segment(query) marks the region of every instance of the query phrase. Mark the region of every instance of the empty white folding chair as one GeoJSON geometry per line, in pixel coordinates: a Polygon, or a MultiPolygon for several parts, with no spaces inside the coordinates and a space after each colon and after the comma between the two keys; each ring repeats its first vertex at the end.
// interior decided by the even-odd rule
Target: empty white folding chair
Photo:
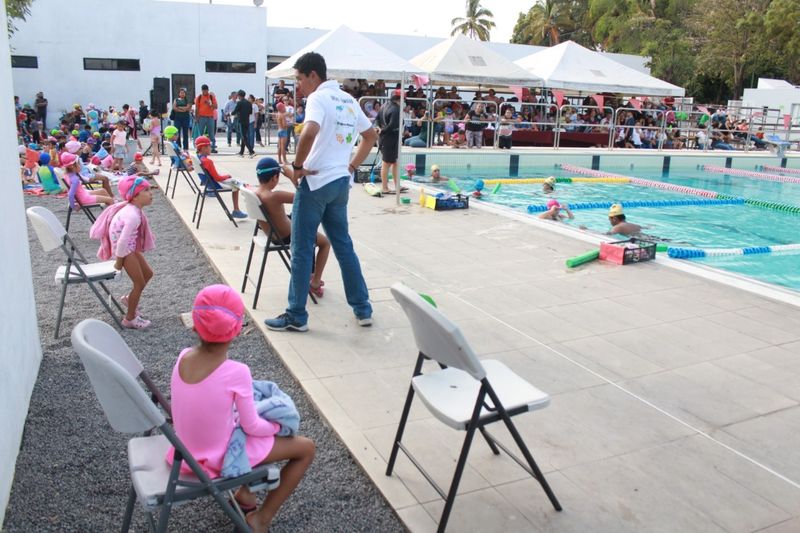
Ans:
{"type": "Polygon", "coordinates": [[[55,215],[44,207],[36,206],[27,209],[27,215],[36,234],[44,250],[49,252],[57,248],[61,249],[66,257],[66,264],[57,268],[54,279],[62,285],[54,337],[58,337],[64,308],[67,289],[69,285],[83,283],[87,284],[111,316],[117,325],[121,328],[120,316],[125,312],[103,282],[119,279],[121,273],[114,268],[114,260],[110,261],[89,263],[86,258],[80,251],[55,215]],[[97,284],[106,293],[107,299],[98,291],[97,284]],[[120,313],[118,315],[111,306],[109,299],[120,313]]]}
{"type": "Polygon", "coordinates": [[[459,328],[418,294],[403,284],[397,283],[391,287],[391,292],[408,317],[419,352],[386,471],[387,476],[392,474],[398,451],[402,450],[444,500],[445,504],[438,526],[439,533],[445,530],[476,429],[483,436],[492,452],[498,456],[501,449],[538,481],[556,510],[561,512],[561,506],[511,419],[516,415],[548,406],[550,398],[497,360],[478,360],[459,328]],[[466,433],[451,485],[447,493],[439,487],[401,441],[415,394],[419,396],[426,407],[437,419],[452,428],[466,433]],[[486,426],[501,420],[504,424],[525,459],[520,459],[487,432],[486,426]],[[427,359],[437,362],[440,368],[423,375],[422,366],[427,359]]]}
{"type": "Polygon", "coordinates": [[[196,228],[199,229],[200,221],[204,207],[205,199],[210,196],[215,196],[225,214],[235,227],[239,227],[221,196],[221,193],[232,193],[234,189],[216,182],[211,176],[206,173],[201,164],[200,158],[192,154],[191,159],[201,182],[197,194],[195,206],[192,221],[196,221],[196,228]]]}
{"type": "MultiPolygon", "coordinates": [[[[111,427],[118,432],[131,434],[138,433],[146,436],[132,438],[128,443],[128,461],[132,485],[133,499],[129,499],[123,523],[123,533],[128,530],[133,504],[138,500],[147,516],[151,531],[166,532],[172,506],[210,495],[241,532],[250,532],[249,527],[241,514],[225,499],[225,494],[243,485],[271,490],[279,485],[280,469],[273,464],[259,465],[248,474],[234,478],[210,478],[182,442],[164,415],[149,398],[133,376],[137,367],[128,368],[120,364],[120,344],[96,320],[90,319],[79,323],[72,332],[72,346],[79,356],[111,427]],[[175,450],[173,465],[168,465],[164,459],[171,445],[175,450]],[[186,463],[192,471],[191,475],[181,474],[181,463],[186,463]],[[115,356],[106,353],[108,349],[118,352],[115,356]],[[156,428],[162,433],[155,435],[149,434],[156,428]],[[154,513],[158,513],[158,522],[155,521],[154,513]]],[[[122,361],[131,360],[123,354],[122,361]]]]}

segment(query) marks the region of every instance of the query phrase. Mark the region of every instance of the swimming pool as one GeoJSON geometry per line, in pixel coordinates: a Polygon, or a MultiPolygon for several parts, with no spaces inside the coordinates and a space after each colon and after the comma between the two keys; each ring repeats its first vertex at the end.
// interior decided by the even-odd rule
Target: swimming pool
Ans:
{"type": "MultiPolygon", "coordinates": [[[[774,156],[735,158],[727,155],[711,157],[678,157],[632,154],[627,155],[559,154],[504,156],[448,152],[428,155],[423,161],[429,165],[435,162],[441,166],[442,174],[450,178],[464,191],[473,191],[477,179],[510,178],[576,177],[576,172],[559,168],[565,163],[606,172],[710,191],[733,197],[800,206],[800,183],[786,183],[706,172],[698,167],[707,164],[753,171],[761,165],[779,165],[800,168],[799,160],[781,161],[774,156]]],[[[750,205],[681,205],[654,207],[625,207],[628,220],[645,227],[645,232],[669,242],[671,246],[698,248],[739,248],[800,243],[800,214],[750,205]]],[[[668,200],[701,200],[699,196],[626,183],[585,182],[557,183],[555,193],[544,194],[541,184],[502,184],[496,194],[490,194],[495,185],[486,185],[481,201],[528,213],[528,205],[541,206],[553,197],[563,204],[621,202],[653,203],[668,200]]],[[[779,253],[709,257],[690,260],[706,265],[800,291],[800,251],[779,253]]],[[[609,227],[606,208],[574,210],[575,219],[565,222],[575,227],[582,225],[595,232],[604,233],[609,227]]],[[[428,173],[420,168],[420,155],[403,155],[416,163],[421,176],[428,173]]],[[[449,186],[439,183],[436,188],[444,190],[449,186]]]]}

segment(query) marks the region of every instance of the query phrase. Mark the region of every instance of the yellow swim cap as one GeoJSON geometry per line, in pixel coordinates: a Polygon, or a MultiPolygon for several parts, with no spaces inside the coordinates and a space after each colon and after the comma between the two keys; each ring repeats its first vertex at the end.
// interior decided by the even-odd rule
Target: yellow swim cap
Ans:
{"type": "Polygon", "coordinates": [[[431,166],[431,172],[432,172],[440,170],[440,169],[439,165],[435,164],[431,166]]]}
{"type": "Polygon", "coordinates": [[[623,209],[621,204],[612,204],[609,210],[608,216],[613,217],[623,215],[623,209]]]}
{"type": "Polygon", "coordinates": [[[554,176],[550,176],[544,180],[544,184],[545,183],[552,186],[553,185],[556,183],[556,180],[554,176]]]}

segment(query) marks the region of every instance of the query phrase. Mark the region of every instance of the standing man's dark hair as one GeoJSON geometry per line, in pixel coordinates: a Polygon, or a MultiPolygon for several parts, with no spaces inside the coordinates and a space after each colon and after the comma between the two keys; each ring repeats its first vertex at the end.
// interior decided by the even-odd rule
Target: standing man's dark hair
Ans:
{"type": "Polygon", "coordinates": [[[299,58],[292,67],[299,72],[307,76],[313,71],[317,73],[321,81],[326,81],[327,77],[327,68],[323,56],[315,52],[308,52],[299,58]]]}

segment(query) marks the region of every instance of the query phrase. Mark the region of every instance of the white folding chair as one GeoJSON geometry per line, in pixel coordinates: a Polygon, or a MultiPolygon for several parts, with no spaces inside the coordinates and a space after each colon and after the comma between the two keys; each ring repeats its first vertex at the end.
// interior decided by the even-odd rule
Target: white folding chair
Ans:
{"type": "Polygon", "coordinates": [[[259,465],[248,474],[234,478],[211,479],[184,445],[162,413],[148,398],[136,381],[131,369],[124,367],[104,350],[110,348],[119,350],[120,344],[98,325],[100,321],[89,319],[78,324],[72,332],[72,346],[80,358],[108,420],[113,429],[122,433],[142,433],[146,436],[132,438],[128,443],[128,458],[133,495],[128,501],[122,531],[127,533],[135,501],[139,500],[147,516],[151,531],[166,532],[172,506],[210,495],[241,532],[251,531],[243,515],[227,502],[224,494],[243,485],[271,490],[279,485],[280,469],[273,464],[259,465]],[[175,449],[173,465],[169,466],[164,459],[170,446],[175,449]],[[181,466],[184,462],[191,468],[192,475],[181,474],[181,466]],[[156,428],[162,433],[158,435],[149,434],[156,428]],[[155,511],[159,514],[157,525],[154,518],[155,511]]]}
{"type": "MultiPolygon", "coordinates": [[[[290,254],[291,245],[283,242],[277,233],[271,220],[268,211],[255,193],[248,189],[239,189],[248,216],[256,221],[248,255],[241,292],[245,292],[248,281],[252,284],[249,274],[255,248],[263,249],[260,272],[256,284],[252,309],[256,309],[269,252],[276,252],[291,275],[290,254]],[[264,232],[259,223],[265,223],[269,228],[269,232],[264,232]]],[[[308,292],[313,303],[318,304],[315,294],[308,292]]],[[[314,267],[312,262],[312,273],[314,267]]]]}
{"type": "Polygon", "coordinates": [[[98,290],[96,284],[100,286],[121,315],[125,312],[103,282],[119,279],[121,273],[114,268],[114,261],[89,263],[61,224],[52,212],[41,206],[35,206],[27,209],[27,215],[36,234],[45,252],[59,248],[65,253],[67,260],[65,265],[58,267],[55,276],[56,282],[60,282],[62,286],[55,330],[55,337],[58,338],[65,302],[67,287],[72,284],[86,283],[97,297],[119,327],[123,327],[119,318],[108,302],[98,290]]]}
{"type": "Polygon", "coordinates": [[[561,511],[561,506],[511,419],[515,415],[545,407],[549,404],[549,396],[533,386],[498,360],[478,360],[459,328],[418,294],[403,284],[395,283],[390,290],[408,317],[419,352],[408,393],[392,448],[386,472],[387,477],[392,474],[398,451],[402,451],[446,502],[438,526],[439,533],[445,530],[476,429],[480,432],[495,456],[502,450],[539,482],[555,509],[561,511]],[[415,392],[438,420],[457,430],[465,430],[466,434],[449,491],[443,491],[401,441],[415,392]],[[486,431],[486,425],[500,421],[504,423],[524,457],[524,462],[486,431]],[[440,368],[434,372],[422,374],[422,365],[425,360],[435,360],[440,368]]]}
{"type": "Polygon", "coordinates": [[[196,228],[199,229],[200,221],[204,207],[205,199],[209,196],[213,195],[219,203],[222,209],[230,221],[237,227],[239,226],[219,193],[232,193],[233,189],[216,182],[213,178],[206,173],[202,166],[199,158],[195,155],[190,156],[201,183],[197,195],[192,221],[196,221],[196,228]]]}
{"type": "Polygon", "coordinates": [[[176,150],[172,142],[166,142],[165,145],[167,151],[167,155],[179,162],[176,164],[171,164],[166,185],[164,191],[165,197],[169,192],[169,186],[174,174],[174,182],[172,182],[172,193],[171,198],[174,198],[175,190],[179,176],[181,176],[185,179],[193,193],[194,194],[198,194],[200,187],[195,181],[191,173],[188,169],[184,168],[181,162],[180,155],[176,150]]]}

